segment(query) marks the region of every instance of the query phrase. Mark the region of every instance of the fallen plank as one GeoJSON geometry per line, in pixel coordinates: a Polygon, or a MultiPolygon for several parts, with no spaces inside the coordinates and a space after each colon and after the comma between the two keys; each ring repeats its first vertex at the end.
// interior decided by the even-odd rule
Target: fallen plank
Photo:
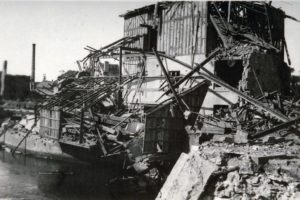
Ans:
{"type": "Polygon", "coordinates": [[[300,122],[300,118],[295,118],[297,119],[291,120],[289,121],[276,126],[270,129],[265,130],[261,132],[259,132],[255,134],[250,136],[252,139],[257,138],[259,138],[267,135],[280,130],[286,128],[290,126],[292,126],[298,122],[299,120],[300,122]]]}

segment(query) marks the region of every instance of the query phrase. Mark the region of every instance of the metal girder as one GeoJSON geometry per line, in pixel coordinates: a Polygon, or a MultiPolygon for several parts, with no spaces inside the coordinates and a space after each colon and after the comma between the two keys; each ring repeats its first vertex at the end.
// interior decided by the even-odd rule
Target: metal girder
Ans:
{"type": "MultiPolygon", "coordinates": [[[[205,79],[215,83],[227,89],[236,94],[243,99],[248,102],[260,108],[265,111],[271,115],[284,122],[290,121],[289,120],[289,118],[281,113],[273,109],[266,106],[260,102],[253,98],[247,95],[235,88],[224,82],[217,77],[206,69],[207,68],[202,67],[201,69],[206,73],[198,72],[197,73],[205,79]]],[[[192,70],[194,68],[188,64],[173,58],[167,55],[160,55],[158,56],[164,57],[180,64],[192,70]]]]}
{"type": "MultiPolygon", "coordinates": [[[[289,118],[281,113],[271,108],[266,106],[257,100],[245,94],[237,89],[233,87],[221,80],[216,76],[202,66],[201,70],[202,69],[205,73],[204,73],[197,71],[197,72],[202,78],[217,84],[225,88],[238,95],[239,97],[252,104],[263,110],[271,115],[284,122],[290,121],[289,120],[289,118]]],[[[196,72],[192,66],[186,63],[176,59],[168,55],[162,54],[158,52],[158,56],[171,60],[191,70],[193,70],[193,73],[189,73],[191,77],[196,72]]],[[[148,55],[156,55],[152,52],[146,52],[142,50],[138,49],[126,48],[129,50],[139,52],[148,55]]],[[[196,68],[198,68],[200,64],[198,64],[196,68]]]]}
{"type": "Polygon", "coordinates": [[[286,128],[295,124],[299,121],[300,121],[300,118],[296,118],[296,119],[288,121],[284,123],[278,125],[272,128],[265,130],[261,132],[259,132],[251,136],[251,138],[257,138],[265,136],[279,130],[286,128]]]}

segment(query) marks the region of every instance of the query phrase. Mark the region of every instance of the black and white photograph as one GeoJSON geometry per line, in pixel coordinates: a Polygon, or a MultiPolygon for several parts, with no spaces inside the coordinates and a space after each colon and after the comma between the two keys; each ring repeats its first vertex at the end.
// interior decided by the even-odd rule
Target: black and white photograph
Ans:
{"type": "Polygon", "coordinates": [[[97,0],[91,1],[53,0],[11,1],[0,0],[0,200],[300,200],[300,1],[285,0],[265,1],[179,1],[129,0],[119,1],[97,0]]]}

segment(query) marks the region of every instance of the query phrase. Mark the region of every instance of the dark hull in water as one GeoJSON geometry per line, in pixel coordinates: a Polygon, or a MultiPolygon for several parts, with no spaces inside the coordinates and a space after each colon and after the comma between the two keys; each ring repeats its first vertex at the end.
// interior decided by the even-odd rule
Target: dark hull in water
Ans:
{"type": "Polygon", "coordinates": [[[104,156],[99,146],[97,145],[93,145],[89,146],[85,144],[81,144],[73,142],[65,141],[59,141],[61,148],[63,152],[72,156],[80,160],[95,164],[98,164],[112,166],[112,165],[117,166],[121,165],[121,167],[123,163],[126,158],[126,154],[124,153],[111,154],[107,156],[104,156]]]}

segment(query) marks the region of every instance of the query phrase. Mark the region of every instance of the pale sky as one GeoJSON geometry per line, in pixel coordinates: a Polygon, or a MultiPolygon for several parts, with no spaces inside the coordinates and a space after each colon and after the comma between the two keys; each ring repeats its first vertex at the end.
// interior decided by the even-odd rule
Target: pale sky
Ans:
{"type": "MultiPolygon", "coordinates": [[[[88,52],[82,48],[87,45],[98,48],[119,39],[123,36],[123,18],[118,16],[130,10],[152,3],[148,1],[126,1],[119,2],[115,1],[87,2],[60,2],[56,1],[50,2],[41,1],[25,2],[0,1],[0,71],[2,71],[3,60],[8,60],[8,73],[13,74],[21,74],[30,75],[31,69],[32,43],[36,43],[36,80],[41,81],[44,73],[48,80],[55,80],[62,70],[77,69],[76,60],[82,59],[88,52]]],[[[298,74],[300,74],[300,56],[297,55],[300,48],[300,23],[286,19],[286,38],[293,66],[298,74]]],[[[292,1],[284,2],[273,2],[274,6],[283,8],[286,13],[300,19],[300,2],[292,1]]]]}

